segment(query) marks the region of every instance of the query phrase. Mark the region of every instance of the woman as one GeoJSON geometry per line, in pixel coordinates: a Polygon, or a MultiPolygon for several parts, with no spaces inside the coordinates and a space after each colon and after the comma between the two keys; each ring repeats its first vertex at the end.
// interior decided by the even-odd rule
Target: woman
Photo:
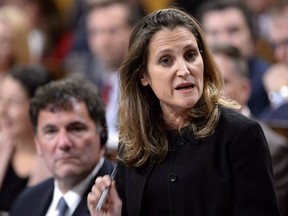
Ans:
{"type": "Polygon", "coordinates": [[[38,156],[34,142],[33,132],[28,113],[30,100],[33,97],[37,87],[50,81],[50,75],[43,67],[39,66],[15,67],[10,73],[3,78],[0,85],[0,170],[0,214],[1,216],[1,211],[8,212],[12,203],[16,197],[22,190],[28,186],[36,184],[50,175],[46,167],[42,161],[38,156]]]}
{"type": "Polygon", "coordinates": [[[164,9],[155,12],[142,19],[135,28],[130,40],[130,47],[128,56],[120,72],[120,91],[119,118],[120,144],[118,172],[116,176],[116,184],[107,176],[98,178],[87,199],[91,215],[152,215],[237,216],[275,216],[279,215],[272,179],[271,159],[265,138],[259,124],[230,109],[237,108],[237,104],[221,99],[222,79],[205,41],[203,33],[197,22],[187,14],[177,9],[164,9]],[[105,187],[110,187],[108,198],[100,212],[95,209],[102,191],[105,187]]]}
{"type": "Polygon", "coordinates": [[[1,45],[0,54],[0,80],[9,72],[11,68],[17,65],[28,65],[31,61],[30,54],[28,46],[28,35],[30,30],[27,17],[24,15],[20,9],[10,6],[2,6],[0,9],[0,47],[1,45]]]}

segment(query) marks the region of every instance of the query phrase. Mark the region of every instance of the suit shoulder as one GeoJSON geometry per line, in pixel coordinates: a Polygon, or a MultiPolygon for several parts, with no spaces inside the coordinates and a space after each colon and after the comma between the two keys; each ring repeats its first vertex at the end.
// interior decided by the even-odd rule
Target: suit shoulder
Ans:
{"type": "Polygon", "coordinates": [[[26,188],[21,194],[26,195],[26,194],[29,195],[29,194],[33,195],[40,194],[44,191],[47,191],[47,188],[51,188],[52,187],[53,189],[54,183],[54,178],[50,178],[46,180],[35,185],[31,187],[26,188]]]}
{"type": "Polygon", "coordinates": [[[19,196],[17,198],[15,203],[19,202],[20,203],[27,203],[31,200],[37,200],[37,197],[41,198],[43,195],[47,193],[49,189],[53,190],[54,184],[54,179],[52,178],[50,178],[34,186],[26,188],[23,192],[21,192],[19,196]]]}
{"type": "Polygon", "coordinates": [[[227,128],[227,126],[236,127],[250,126],[251,127],[261,127],[259,123],[255,120],[244,115],[234,110],[228,108],[222,107],[221,106],[220,113],[221,111],[219,122],[221,124],[225,124],[227,128]]]}
{"type": "Polygon", "coordinates": [[[54,178],[50,178],[34,186],[26,188],[16,199],[12,206],[10,214],[11,216],[30,215],[35,215],[35,208],[31,208],[32,205],[33,206],[42,206],[41,203],[45,201],[44,197],[49,197],[50,195],[52,196],[54,185],[54,178]]]}

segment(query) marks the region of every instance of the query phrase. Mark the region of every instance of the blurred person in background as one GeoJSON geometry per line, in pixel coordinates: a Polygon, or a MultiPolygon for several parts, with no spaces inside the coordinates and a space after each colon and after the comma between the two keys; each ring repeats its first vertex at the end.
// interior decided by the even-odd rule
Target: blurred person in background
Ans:
{"type": "Polygon", "coordinates": [[[255,42],[257,37],[253,27],[251,13],[245,6],[239,2],[229,1],[223,1],[212,1],[202,5],[199,11],[201,20],[207,40],[209,44],[216,43],[228,43],[238,48],[243,56],[248,61],[249,73],[249,78],[252,85],[252,89],[248,104],[249,108],[255,117],[258,117],[265,109],[269,107],[269,102],[268,97],[263,85],[262,80],[264,74],[270,65],[263,59],[258,56],[255,51],[255,42]]]}
{"type": "MultiPolygon", "coordinates": [[[[249,109],[247,103],[251,93],[251,84],[249,78],[249,74],[247,62],[241,55],[238,49],[232,46],[225,44],[214,44],[210,46],[214,58],[223,76],[224,81],[223,94],[227,98],[237,101],[241,105],[240,112],[247,117],[254,118],[249,109]]],[[[288,198],[288,139],[276,132],[272,130],[268,124],[260,120],[259,122],[264,132],[269,148],[272,160],[273,174],[276,194],[281,216],[288,216],[288,205],[287,207],[288,198]]]]}
{"type": "Polygon", "coordinates": [[[253,20],[255,23],[256,30],[258,30],[258,35],[262,38],[267,40],[270,36],[271,20],[271,9],[277,4],[284,0],[252,0],[254,1],[248,0],[240,0],[241,2],[247,6],[252,13],[253,15],[253,20]]]}
{"type": "Polygon", "coordinates": [[[138,1],[143,8],[146,14],[161,9],[166,8],[172,5],[176,6],[183,9],[184,10],[193,15],[195,15],[199,7],[205,2],[210,1],[208,0],[200,0],[202,1],[194,0],[157,0],[159,1],[151,0],[135,0],[138,1]]]}
{"type": "Polygon", "coordinates": [[[115,149],[118,144],[118,136],[117,119],[116,115],[117,109],[118,81],[118,71],[128,51],[128,45],[130,36],[134,25],[140,17],[136,8],[131,6],[128,1],[122,0],[92,0],[89,5],[87,17],[88,44],[92,54],[93,55],[92,66],[86,73],[88,79],[94,81],[100,88],[102,92],[102,97],[106,105],[106,115],[109,138],[107,144],[108,148],[115,149]]]}
{"type": "Polygon", "coordinates": [[[280,62],[284,63],[288,65],[288,30],[287,26],[288,22],[288,2],[286,1],[282,3],[280,3],[274,7],[271,11],[272,15],[272,22],[270,34],[270,38],[274,52],[275,59],[279,62],[280,62]]]}
{"type": "Polygon", "coordinates": [[[0,9],[0,81],[8,73],[13,66],[18,65],[28,65],[31,61],[28,43],[28,37],[30,29],[29,27],[28,20],[24,13],[16,7],[8,6],[1,6],[0,9]]]}
{"type": "Polygon", "coordinates": [[[4,0],[5,5],[13,6],[18,8],[27,16],[30,28],[31,29],[28,36],[29,48],[31,57],[34,63],[39,63],[43,64],[48,67],[51,72],[56,78],[60,78],[64,76],[63,61],[70,49],[71,45],[72,36],[68,25],[65,21],[60,12],[54,0],[4,0]]]}
{"type": "Polygon", "coordinates": [[[239,49],[229,44],[221,43],[214,43],[209,46],[212,52],[214,58],[222,74],[224,82],[222,93],[227,99],[231,99],[237,101],[241,106],[239,112],[248,117],[252,117],[252,113],[247,105],[251,92],[251,83],[249,77],[249,71],[247,63],[245,59],[241,55],[239,49]]]}
{"type": "Polygon", "coordinates": [[[51,80],[49,72],[43,66],[37,65],[29,66],[21,66],[13,68],[2,80],[0,84],[0,170],[0,211],[8,212],[14,200],[23,189],[27,187],[35,184],[50,176],[50,172],[46,168],[41,158],[37,154],[36,147],[34,143],[33,131],[28,112],[30,99],[34,96],[35,92],[38,87],[47,83],[51,80]]]}
{"type": "Polygon", "coordinates": [[[278,63],[271,66],[263,78],[264,85],[266,90],[267,90],[271,105],[270,109],[269,109],[261,115],[261,119],[268,121],[272,124],[276,126],[277,124],[280,125],[282,124],[287,130],[287,136],[288,134],[288,65],[283,63],[278,63]]]}
{"type": "Polygon", "coordinates": [[[275,63],[275,58],[273,54],[273,50],[269,44],[270,40],[271,23],[272,13],[271,15],[271,10],[275,5],[284,0],[252,0],[254,1],[248,0],[239,0],[248,7],[252,14],[252,18],[255,30],[257,33],[256,47],[256,51],[258,55],[264,58],[271,63],[275,63]]]}
{"type": "Polygon", "coordinates": [[[270,35],[271,44],[274,50],[274,55],[277,62],[271,66],[263,78],[264,85],[269,97],[271,107],[264,112],[260,118],[271,123],[270,124],[278,130],[283,131],[288,137],[288,30],[287,26],[288,20],[288,1],[281,1],[272,8],[271,11],[272,19],[270,35]]]}

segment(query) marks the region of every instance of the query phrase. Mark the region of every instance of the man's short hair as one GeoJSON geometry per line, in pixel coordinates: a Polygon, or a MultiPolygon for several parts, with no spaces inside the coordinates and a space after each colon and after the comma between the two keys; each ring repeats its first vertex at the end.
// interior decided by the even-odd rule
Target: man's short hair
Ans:
{"type": "Polygon", "coordinates": [[[219,54],[223,55],[227,57],[232,61],[235,68],[235,70],[240,77],[244,77],[249,78],[249,72],[248,63],[245,58],[241,55],[240,50],[233,46],[228,44],[218,43],[214,43],[216,44],[210,44],[209,46],[213,54],[219,54]]]}
{"type": "Polygon", "coordinates": [[[197,14],[197,18],[202,22],[204,17],[206,13],[214,11],[221,11],[229,9],[234,8],[240,11],[241,12],[248,27],[254,40],[257,38],[257,34],[255,30],[255,25],[253,22],[253,15],[249,8],[241,2],[237,1],[225,0],[221,0],[219,1],[209,1],[203,4],[198,10],[197,14]]]}
{"type": "Polygon", "coordinates": [[[48,110],[52,112],[71,110],[73,101],[74,99],[78,102],[84,102],[88,110],[89,115],[94,122],[97,128],[101,130],[106,130],[106,126],[105,107],[102,100],[98,89],[95,84],[93,84],[86,80],[79,78],[68,78],[68,79],[53,81],[45,85],[38,88],[35,95],[32,99],[30,103],[30,107],[29,112],[31,122],[35,133],[37,133],[38,119],[39,113],[43,110],[48,110]]]}
{"type": "Polygon", "coordinates": [[[95,9],[99,9],[109,7],[109,6],[117,4],[122,5],[127,8],[127,19],[128,25],[130,25],[132,27],[141,19],[144,13],[144,12],[130,3],[126,0],[97,0],[87,5],[87,8],[88,14],[95,10],[95,9]]]}

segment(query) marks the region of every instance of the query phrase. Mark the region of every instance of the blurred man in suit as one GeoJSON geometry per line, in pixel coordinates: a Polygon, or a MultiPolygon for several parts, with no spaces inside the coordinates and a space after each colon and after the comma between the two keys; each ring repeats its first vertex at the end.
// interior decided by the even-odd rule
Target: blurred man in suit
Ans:
{"type": "Polygon", "coordinates": [[[258,117],[270,105],[268,97],[262,82],[262,78],[269,66],[269,65],[264,59],[259,57],[256,52],[256,44],[257,36],[252,21],[252,15],[248,8],[240,2],[236,1],[223,0],[221,1],[210,1],[203,4],[199,11],[201,15],[201,20],[208,43],[227,43],[238,48],[242,55],[248,63],[248,67],[249,71],[248,76],[251,82],[251,93],[248,102],[249,108],[255,117],[258,117]]]}
{"type": "Polygon", "coordinates": [[[274,49],[274,53],[275,59],[279,62],[284,63],[288,65],[288,30],[287,26],[288,18],[288,3],[287,1],[283,1],[277,5],[272,9],[272,21],[270,34],[270,38],[274,49]]]}
{"type": "Polygon", "coordinates": [[[89,214],[87,206],[87,194],[91,189],[96,177],[111,173],[114,165],[104,158],[105,146],[107,139],[106,123],[104,107],[101,98],[95,85],[79,79],[67,79],[69,80],[56,81],[48,84],[40,88],[31,102],[29,111],[31,120],[35,134],[35,141],[38,152],[44,159],[47,166],[52,173],[54,177],[24,191],[18,198],[12,207],[11,216],[18,216],[22,215],[37,216],[41,215],[52,216],[63,214],[64,215],[84,216],[89,214]]]}
{"type": "Polygon", "coordinates": [[[91,67],[87,72],[87,77],[98,85],[101,90],[103,99],[106,104],[106,116],[109,136],[107,143],[107,147],[110,149],[116,149],[118,144],[117,110],[118,80],[118,71],[128,51],[129,39],[135,24],[141,16],[138,9],[126,0],[90,0],[88,4],[88,9],[86,21],[88,44],[92,54],[92,63],[91,67]]]}

